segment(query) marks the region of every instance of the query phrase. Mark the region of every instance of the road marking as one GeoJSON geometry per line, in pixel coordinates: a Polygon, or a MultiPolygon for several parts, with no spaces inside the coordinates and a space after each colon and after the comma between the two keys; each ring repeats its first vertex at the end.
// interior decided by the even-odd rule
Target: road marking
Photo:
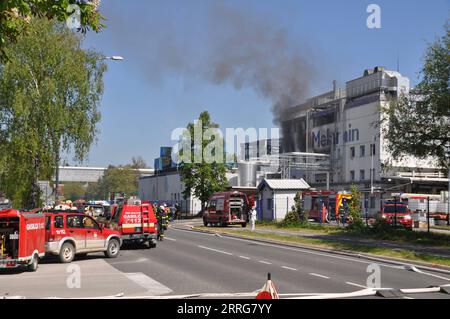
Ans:
{"type": "Polygon", "coordinates": [[[285,266],[282,266],[283,270],[284,269],[290,270],[297,271],[297,269],[285,266]]]}
{"type": "Polygon", "coordinates": [[[211,248],[203,246],[197,246],[200,248],[216,252],[228,255],[234,255],[231,253],[227,252],[211,248]]]}
{"type": "Polygon", "coordinates": [[[239,258],[246,259],[246,260],[250,260],[251,258],[244,256],[239,256],[239,258]]]}
{"type": "Polygon", "coordinates": [[[147,262],[149,260],[146,258],[139,258],[134,260],[122,261],[110,262],[110,264],[115,265],[122,264],[139,263],[143,262],[147,262]]]}
{"type": "MultiPolygon", "coordinates": [[[[229,237],[222,237],[225,239],[247,242],[251,243],[255,243],[258,245],[272,247],[279,249],[280,248],[285,250],[289,250],[294,251],[326,257],[356,262],[366,264],[370,264],[377,263],[378,265],[399,270],[403,270],[403,266],[396,266],[383,263],[382,262],[366,261],[359,259],[356,257],[346,257],[334,255],[332,253],[320,252],[299,248],[287,247],[280,244],[271,244],[260,242],[245,239],[229,237]]],[[[203,233],[194,231],[197,235],[214,236],[214,234],[203,233]]],[[[173,229],[178,231],[191,233],[193,231],[177,229],[173,229]]]]}
{"type": "Polygon", "coordinates": [[[365,286],[350,282],[345,282],[346,284],[358,287],[367,289],[367,287],[365,286]]]}
{"type": "Polygon", "coordinates": [[[316,277],[327,279],[329,279],[331,278],[323,275],[322,275],[314,273],[310,273],[308,274],[316,277]]]}
{"type": "Polygon", "coordinates": [[[406,296],[404,296],[403,299],[414,299],[414,298],[406,296]]]}
{"type": "Polygon", "coordinates": [[[166,239],[170,241],[177,241],[177,240],[172,238],[166,237],[163,238],[166,239]]]}
{"type": "Polygon", "coordinates": [[[158,296],[164,295],[173,292],[173,290],[172,290],[166,286],[155,280],[142,273],[124,273],[125,276],[130,280],[147,290],[147,294],[158,296]]]}
{"type": "Polygon", "coordinates": [[[265,261],[259,261],[259,263],[270,265],[272,264],[272,263],[265,261]]]}

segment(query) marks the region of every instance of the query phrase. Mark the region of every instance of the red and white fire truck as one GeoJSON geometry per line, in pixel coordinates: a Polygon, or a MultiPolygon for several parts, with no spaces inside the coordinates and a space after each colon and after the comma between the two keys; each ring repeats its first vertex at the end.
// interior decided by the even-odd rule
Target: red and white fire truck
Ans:
{"type": "Polygon", "coordinates": [[[347,206],[347,204],[351,197],[351,194],[346,192],[326,191],[308,191],[306,192],[302,192],[303,206],[304,210],[309,214],[309,218],[322,222],[329,222],[338,219],[340,211],[345,210],[347,206]]]}
{"type": "Polygon", "coordinates": [[[0,210],[0,268],[16,268],[24,265],[30,271],[36,271],[38,264],[40,258],[44,257],[45,253],[45,218],[43,214],[29,213],[24,213],[14,209],[0,210]]]}
{"type": "Polygon", "coordinates": [[[246,227],[248,221],[250,208],[255,204],[251,197],[242,192],[234,191],[228,192],[216,193],[212,195],[207,204],[206,210],[203,215],[203,222],[205,227],[209,225],[218,225],[223,226],[240,224],[242,227],[246,227]]]}
{"type": "Polygon", "coordinates": [[[130,204],[126,203],[124,204],[112,204],[110,215],[102,221],[106,225],[105,226],[120,232],[122,239],[124,243],[147,243],[149,248],[156,246],[157,232],[158,234],[157,221],[152,205],[148,203],[144,204],[130,204]]]}

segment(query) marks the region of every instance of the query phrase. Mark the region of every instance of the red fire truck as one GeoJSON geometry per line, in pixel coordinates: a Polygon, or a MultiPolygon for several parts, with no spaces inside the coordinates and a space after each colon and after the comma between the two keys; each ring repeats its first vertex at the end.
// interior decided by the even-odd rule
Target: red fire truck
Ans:
{"type": "Polygon", "coordinates": [[[413,226],[413,222],[407,202],[403,202],[394,200],[384,200],[382,207],[382,220],[392,226],[397,227],[402,227],[408,230],[412,230],[413,226]]]}
{"type": "Polygon", "coordinates": [[[45,218],[43,214],[29,213],[23,213],[13,209],[0,211],[0,268],[16,268],[24,265],[30,271],[36,271],[38,264],[40,258],[44,257],[45,253],[45,218]]]}
{"type": "Polygon", "coordinates": [[[157,220],[151,204],[145,203],[147,204],[131,205],[127,203],[123,204],[115,204],[111,206],[110,216],[102,222],[108,227],[117,230],[121,233],[122,239],[124,243],[147,243],[149,248],[156,246],[157,228],[157,220]]]}
{"type": "Polygon", "coordinates": [[[347,203],[351,199],[351,194],[345,192],[327,191],[309,191],[307,192],[302,192],[303,203],[305,212],[309,213],[309,218],[314,219],[318,221],[325,222],[329,222],[335,220],[339,218],[339,212],[346,209],[347,203]]]}
{"type": "Polygon", "coordinates": [[[203,222],[205,227],[209,225],[218,225],[223,226],[239,224],[243,227],[246,227],[248,220],[250,210],[254,204],[250,197],[242,192],[235,191],[231,192],[214,193],[209,200],[205,211],[203,215],[203,222]]]}

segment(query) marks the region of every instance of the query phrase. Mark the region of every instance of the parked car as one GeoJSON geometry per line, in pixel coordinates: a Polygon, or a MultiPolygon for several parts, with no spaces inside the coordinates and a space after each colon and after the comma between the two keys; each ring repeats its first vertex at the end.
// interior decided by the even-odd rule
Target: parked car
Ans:
{"type": "Polygon", "coordinates": [[[84,256],[89,253],[100,252],[104,252],[105,256],[109,258],[114,258],[118,256],[122,242],[121,235],[118,231],[106,228],[102,226],[93,218],[83,213],[75,212],[68,212],[48,211],[44,213],[46,221],[45,232],[45,248],[47,254],[58,255],[61,263],[70,263],[76,255],[84,256]]]}

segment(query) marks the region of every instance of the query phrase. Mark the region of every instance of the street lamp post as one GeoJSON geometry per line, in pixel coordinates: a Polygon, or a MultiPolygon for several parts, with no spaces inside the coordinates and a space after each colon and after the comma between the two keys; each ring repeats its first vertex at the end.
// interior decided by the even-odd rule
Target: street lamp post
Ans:
{"type": "Polygon", "coordinates": [[[445,156],[447,160],[448,176],[447,174],[448,182],[448,194],[447,199],[448,203],[447,214],[447,226],[450,226],[450,142],[447,142],[445,154],[445,156]]]}
{"type": "MultiPolygon", "coordinates": [[[[55,179],[55,205],[56,205],[59,199],[59,156],[59,149],[58,152],[56,160],[55,179]]],[[[125,59],[121,56],[103,56],[105,57],[101,57],[100,60],[106,60],[121,61],[125,59]]]]}

